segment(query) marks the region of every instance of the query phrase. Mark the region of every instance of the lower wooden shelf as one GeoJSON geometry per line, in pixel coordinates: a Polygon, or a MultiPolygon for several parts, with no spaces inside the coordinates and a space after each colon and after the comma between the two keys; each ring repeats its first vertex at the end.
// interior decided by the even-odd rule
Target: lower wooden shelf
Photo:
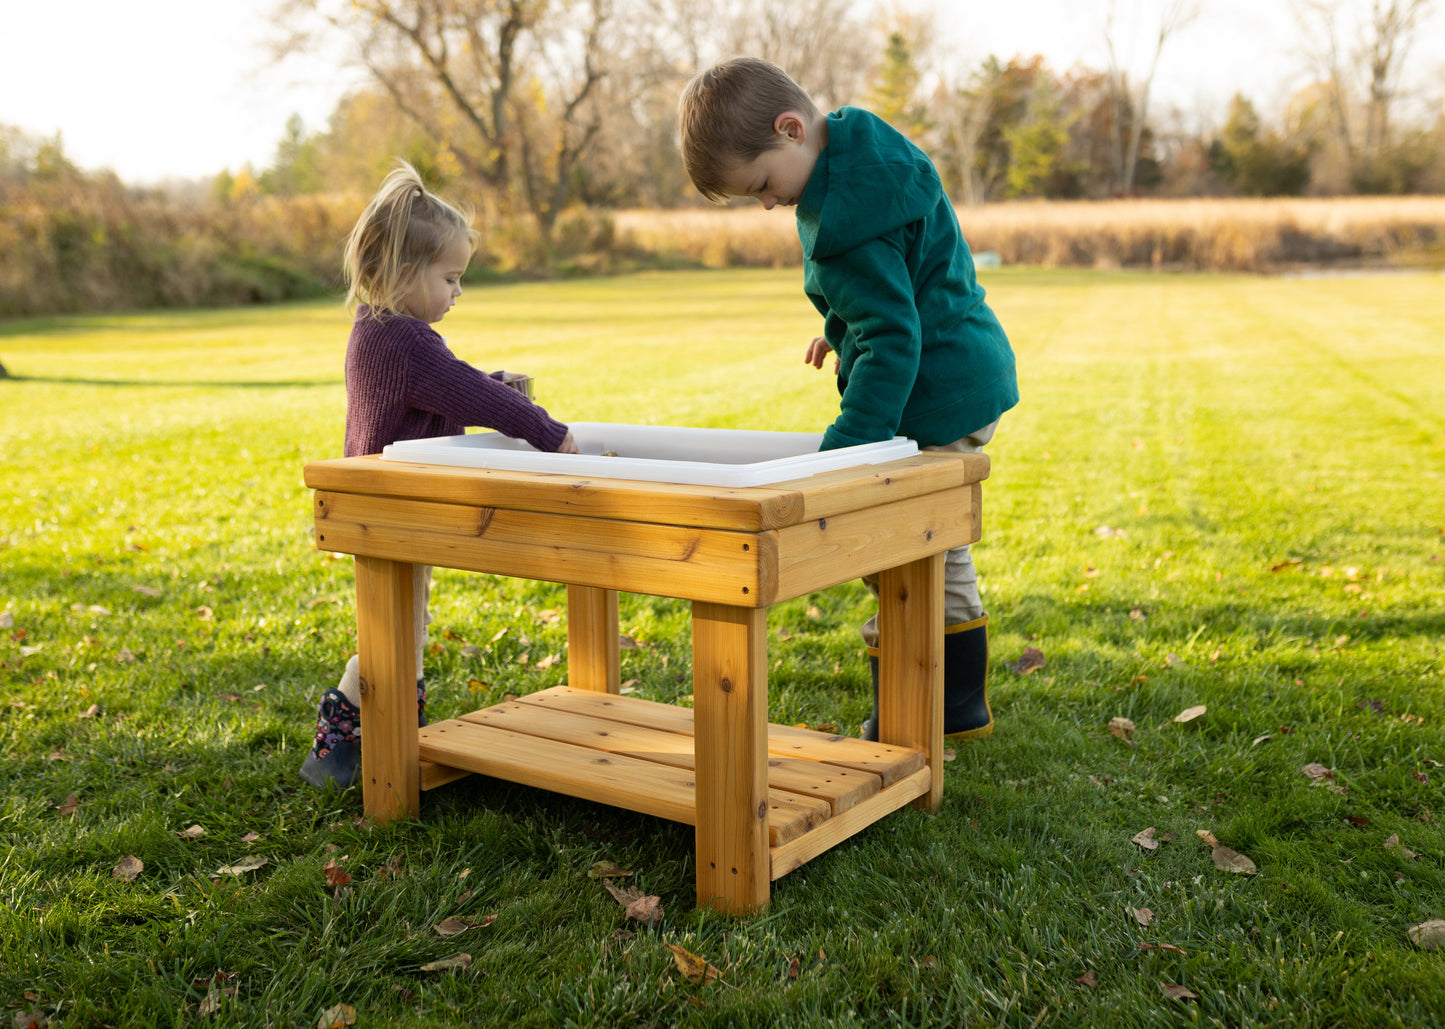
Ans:
{"type": "MultiPolygon", "coordinates": [[[[558,686],[419,729],[419,754],[423,762],[422,786],[428,789],[473,772],[689,824],[696,824],[693,710],[639,699],[558,686]]],[[[768,725],[768,824],[772,879],[776,879],[925,792],[932,783],[924,752],[788,726],[768,725]]]]}

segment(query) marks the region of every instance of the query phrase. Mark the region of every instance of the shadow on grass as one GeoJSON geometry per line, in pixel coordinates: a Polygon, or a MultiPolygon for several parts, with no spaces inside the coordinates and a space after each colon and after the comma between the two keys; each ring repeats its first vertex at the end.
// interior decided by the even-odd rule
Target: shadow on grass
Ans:
{"type": "Polygon", "coordinates": [[[343,379],[249,381],[98,379],[88,378],[16,375],[12,374],[0,379],[0,382],[45,384],[126,387],[211,388],[311,388],[343,385],[343,379]]]}

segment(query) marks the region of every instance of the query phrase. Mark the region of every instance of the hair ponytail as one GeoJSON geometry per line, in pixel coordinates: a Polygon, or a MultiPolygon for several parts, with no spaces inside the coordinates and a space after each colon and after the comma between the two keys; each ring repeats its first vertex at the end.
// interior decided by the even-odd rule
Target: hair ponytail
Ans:
{"type": "Polygon", "coordinates": [[[342,266],[348,287],[346,302],[348,310],[365,303],[372,318],[398,312],[403,298],[417,278],[451,241],[461,235],[474,249],[481,236],[470,225],[470,212],[460,211],[427,190],[415,168],[399,159],[359,218],[346,243],[342,266]]]}

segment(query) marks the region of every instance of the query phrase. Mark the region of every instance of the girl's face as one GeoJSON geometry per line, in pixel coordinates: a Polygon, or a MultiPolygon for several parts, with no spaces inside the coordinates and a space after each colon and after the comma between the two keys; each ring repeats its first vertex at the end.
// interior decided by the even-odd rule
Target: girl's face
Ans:
{"type": "Polygon", "coordinates": [[[429,324],[434,324],[442,320],[462,292],[460,280],[469,263],[471,252],[469,241],[464,235],[459,234],[446,245],[435,260],[425,268],[404,297],[402,303],[403,313],[429,324]]]}

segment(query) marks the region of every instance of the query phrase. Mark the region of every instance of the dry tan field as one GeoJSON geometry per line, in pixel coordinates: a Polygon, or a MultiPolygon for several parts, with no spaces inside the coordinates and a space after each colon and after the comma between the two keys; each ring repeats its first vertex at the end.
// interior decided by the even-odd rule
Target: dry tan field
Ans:
{"type": "MultiPolygon", "coordinates": [[[[1445,196],[1296,199],[1204,199],[1079,202],[1013,202],[958,209],[959,221],[975,254],[994,252],[1003,263],[1051,267],[1142,268],[1266,272],[1313,266],[1445,267],[1445,196]]],[[[639,249],[711,266],[786,266],[800,263],[800,250],[792,218],[787,213],[741,204],[732,207],[675,211],[625,211],[616,213],[617,241],[639,249]]]]}

